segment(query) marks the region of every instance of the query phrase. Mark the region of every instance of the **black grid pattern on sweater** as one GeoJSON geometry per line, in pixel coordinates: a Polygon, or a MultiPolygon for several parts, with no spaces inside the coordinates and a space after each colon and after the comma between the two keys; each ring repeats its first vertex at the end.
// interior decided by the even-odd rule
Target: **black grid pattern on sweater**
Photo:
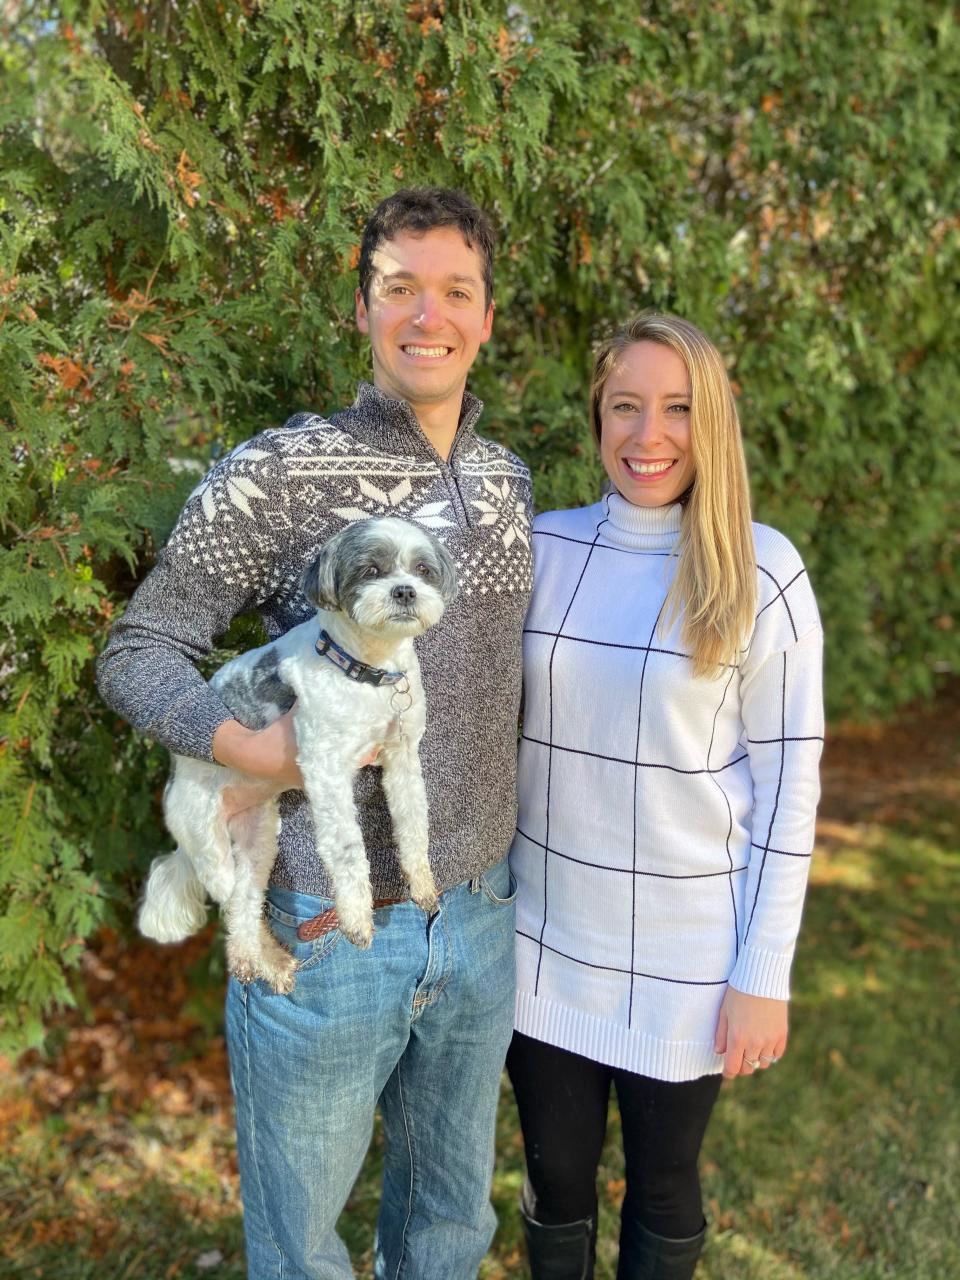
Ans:
{"type": "MultiPolygon", "coordinates": [[[[521,740],[547,749],[545,840],[539,842],[518,827],[517,834],[543,852],[543,917],[538,936],[518,929],[518,934],[537,944],[538,954],[534,995],[538,994],[544,952],[550,952],[587,969],[624,974],[630,977],[628,1028],[632,1026],[634,987],[637,979],[691,986],[719,986],[728,978],[690,979],[636,969],[636,897],[638,881],[645,877],[676,881],[727,878],[738,952],[747,939],[762,888],[768,855],[809,859],[810,853],[782,850],[771,844],[786,764],[788,742],[822,741],[822,735],[792,736],[786,734],[787,653],[783,651],[780,687],[780,736],[745,741],[765,745],[780,744],[779,773],[765,843],[750,842],[763,856],[746,925],[738,917],[732,878],[749,870],[748,865],[734,866],[729,843],[734,819],[728,798],[716,775],[748,758],[746,752],[717,767],[710,767],[713,733],[708,749],[705,769],[683,769],[663,761],[639,761],[566,746],[554,741],[554,705],[553,664],[560,641],[606,649],[621,649],[643,654],[637,714],[637,753],[639,745],[643,703],[643,686],[649,657],[689,657],[688,653],[653,644],[666,601],[664,597],[646,644],[623,644],[564,634],[564,629],[596,551],[612,551],[622,555],[671,556],[673,552],[630,549],[600,539],[608,517],[602,518],[590,540],[535,528],[533,538],[552,538],[586,547],[587,553],[557,631],[528,627],[523,633],[552,639],[548,668],[549,727],[547,740],[522,732],[521,740]],[[715,872],[676,876],[637,868],[637,785],[641,769],[665,770],[676,774],[708,776],[722,794],[730,820],[725,835],[726,869],[715,872]],[[632,867],[617,867],[573,856],[550,844],[553,757],[555,752],[588,757],[633,769],[633,832],[632,867]],[[631,927],[630,966],[603,965],[560,950],[543,941],[549,913],[548,892],[550,858],[557,858],[597,871],[631,877],[631,927]]],[[[799,637],[786,592],[806,575],[803,568],[782,585],[764,565],[756,566],[773,584],[777,593],[758,610],[757,618],[778,601],[782,602],[795,642],[799,637]]],[[[732,666],[714,715],[714,730],[729,688],[738,667],[732,666]]]]}

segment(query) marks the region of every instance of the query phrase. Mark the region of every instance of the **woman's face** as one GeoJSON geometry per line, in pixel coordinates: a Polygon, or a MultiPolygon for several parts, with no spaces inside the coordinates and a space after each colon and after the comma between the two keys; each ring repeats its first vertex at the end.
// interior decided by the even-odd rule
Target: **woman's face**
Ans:
{"type": "Polygon", "coordinates": [[[600,404],[601,431],[600,452],[608,476],[620,495],[636,506],[657,507],[672,503],[690,486],[695,474],[690,435],[690,378],[683,359],[669,347],[647,340],[632,344],[617,361],[603,389],[600,404]]]}

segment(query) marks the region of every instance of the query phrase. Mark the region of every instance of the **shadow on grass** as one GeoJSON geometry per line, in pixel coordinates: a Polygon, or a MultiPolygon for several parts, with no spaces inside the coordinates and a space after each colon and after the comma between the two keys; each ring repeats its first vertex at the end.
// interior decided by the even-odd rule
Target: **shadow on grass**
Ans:
{"type": "Polygon", "coordinates": [[[51,1280],[133,1280],[159,1280],[174,1276],[194,1280],[213,1274],[221,1280],[241,1280],[245,1275],[240,1207],[220,1200],[211,1190],[172,1185],[163,1175],[141,1175],[131,1180],[129,1168],[111,1173],[95,1155],[86,1162],[82,1153],[75,1174],[64,1168],[62,1151],[55,1162],[22,1162],[14,1170],[4,1161],[2,1190],[0,1194],[0,1275],[23,1280],[33,1276],[51,1280]]]}
{"type": "MultiPolygon", "coordinates": [[[[942,706],[891,728],[846,730],[827,746],[825,799],[795,975],[790,1051],[774,1070],[724,1086],[705,1144],[704,1187],[712,1230],[697,1280],[949,1280],[960,1275],[955,1207],[960,1199],[960,1109],[955,1082],[960,970],[954,941],[960,933],[960,781],[955,746],[960,717],[960,686],[942,706]]],[[[85,971],[86,1005],[65,1017],[51,1056],[26,1058],[0,1089],[0,1276],[65,1280],[164,1280],[173,1277],[237,1280],[245,1274],[228,1079],[220,1027],[220,959],[206,960],[209,938],[163,954],[115,936],[102,938],[85,971]]],[[[523,1176],[522,1146],[512,1096],[505,1084],[499,1118],[493,1199],[501,1223],[480,1280],[525,1276],[518,1202],[523,1176]]],[[[382,1165],[379,1129],[339,1226],[360,1277],[369,1277],[382,1165]]],[[[618,1118],[614,1106],[598,1182],[600,1210],[597,1280],[613,1280],[624,1177],[618,1118]]]]}

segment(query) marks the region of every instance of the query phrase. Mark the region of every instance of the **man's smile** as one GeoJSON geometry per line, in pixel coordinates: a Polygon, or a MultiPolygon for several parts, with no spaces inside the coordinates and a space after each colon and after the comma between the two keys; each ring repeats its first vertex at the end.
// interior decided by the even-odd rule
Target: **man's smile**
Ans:
{"type": "Polygon", "coordinates": [[[404,344],[401,348],[406,355],[416,357],[434,359],[441,358],[451,353],[454,348],[444,345],[434,345],[428,346],[422,345],[404,344]]]}

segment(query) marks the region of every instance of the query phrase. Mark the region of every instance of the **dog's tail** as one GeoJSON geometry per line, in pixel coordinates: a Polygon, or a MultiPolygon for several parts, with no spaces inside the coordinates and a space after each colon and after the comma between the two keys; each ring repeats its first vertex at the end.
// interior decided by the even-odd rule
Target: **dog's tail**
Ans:
{"type": "Polygon", "coordinates": [[[207,921],[206,893],[188,857],[179,847],[174,853],[155,858],[152,863],[142,903],[137,916],[137,926],[141,935],[163,943],[179,942],[199,931],[207,921]]]}

